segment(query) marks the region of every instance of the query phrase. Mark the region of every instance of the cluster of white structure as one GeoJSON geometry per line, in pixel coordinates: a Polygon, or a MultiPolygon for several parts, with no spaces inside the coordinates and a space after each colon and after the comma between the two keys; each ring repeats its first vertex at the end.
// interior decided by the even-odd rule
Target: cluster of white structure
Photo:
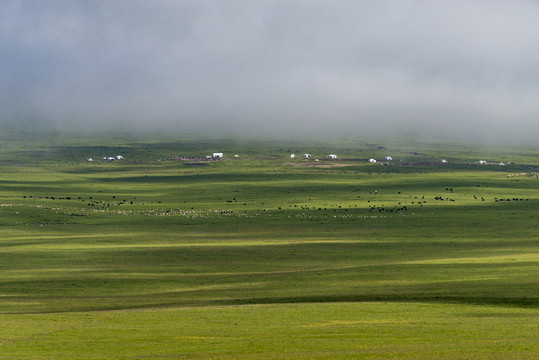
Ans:
{"type": "MultiPolygon", "coordinates": [[[[207,156],[206,158],[211,159],[211,158],[215,159],[219,159],[224,158],[224,153],[220,152],[215,152],[214,154],[213,152],[211,156],[207,156]]],[[[235,158],[239,158],[239,155],[237,154],[234,155],[235,158]]]]}
{"type": "MultiPolygon", "coordinates": [[[[220,152],[216,152],[212,154],[211,158],[224,158],[224,153],[220,152]]],[[[237,154],[234,155],[235,158],[239,158],[239,155],[237,154]]]]}
{"type": "MultiPolygon", "coordinates": [[[[337,155],[333,154],[329,154],[327,157],[329,159],[337,159],[337,155]]],[[[311,154],[306,153],[301,156],[304,158],[310,158],[311,156],[311,154]]],[[[297,155],[293,153],[288,157],[293,158],[297,157],[295,156],[297,155]]],[[[318,162],[318,159],[314,159],[317,160],[318,162]]]]}
{"type": "MultiPolygon", "coordinates": [[[[122,160],[125,158],[121,155],[118,155],[114,157],[113,156],[105,157],[103,157],[103,160],[110,161],[122,160]]],[[[87,159],[88,162],[94,162],[94,159],[90,157],[90,158],[87,159]]]]}
{"type": "Polygon", "coordinates": [[[494,161],[495,162],[490,162],[483,160],[477,160],[476,163],[480,165],[490,164],[494,164],[502,166],[507,165],[512,163],[510,162],[505,162],[507,163],[502,162],[498,162],[494,161]]]}
{"type": "MultiPolygon", "coordinates": [[[[393,161],[393,157],[389,156],[385,156],[384,159],[384,161],[393,161]]],[[[377,163],[377,160],[373,158],[370,158],[368,161],[368,162],[373,163],[377,163]]]]}

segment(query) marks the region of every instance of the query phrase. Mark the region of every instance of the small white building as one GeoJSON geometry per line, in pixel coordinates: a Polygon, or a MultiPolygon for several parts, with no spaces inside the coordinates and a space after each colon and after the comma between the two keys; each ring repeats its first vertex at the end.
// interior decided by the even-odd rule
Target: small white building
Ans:
{"type": "Polygon", "coordinates": [[[486,161],[482,160],[478,160],[477,163],[482,165],[488,163],[486,161]]]}
{"type": "Polygon", "coordinates": [[[107,157],[106,160],[109,161],[114,161],[117,159],[114,157],[107,157]]]}
{"type": "Polygon", "coordinates": [[[125,158],[121,155],[117,155],[116,158],[118,160],[122,160],[125,158]]]}
{"type": "Polygon", "coordinates": [[[295,154],[291,154],[290,157],[291,158],[295,158],[295,154]]]}
{"type": "Polygon", "coordinates": [[[88,158],[87,161],[89,162],[93,162],[94,161],[93,158],[88,158]]]}
{"type": "Polygon", "coordinates": [[[310,154],[306,153],[302,155],[304,156],[302,157],[306,158],[310,158],[312,156],[310,154]]]}
{"type": "Polygon", "coordinates": [[[328,158],[331,159],[336,159],[337,157],[337,155],[333,154],[328,155],[328,158]]]}
{"type": "Polygon", "coordinates": [[[387,156],[383,159],[387,161],[391,161],[394,159],[390,156],[387,156]]]}
{"type": "Polygon", "coordinates": [[[445,159],[443,159],[442,158],[441,163],[447,163],[449,162],[445,159]]]}
{"type": "Polygon", "coordinates": [[[370,163],[376,163],[377,161],[373,158],[372,158],[367,161],[370,163]]]}
{"type": "Polygon", "coordinates": [[[212,156],[214,158],[223,158],[224,156],[224,154],[222,153],[213,153],[212,156]]]}
{"type": "Polygon", "coordinates": [[[240,156],[237,154],[235,154],[234,157],[237,158],[240,156]]]}

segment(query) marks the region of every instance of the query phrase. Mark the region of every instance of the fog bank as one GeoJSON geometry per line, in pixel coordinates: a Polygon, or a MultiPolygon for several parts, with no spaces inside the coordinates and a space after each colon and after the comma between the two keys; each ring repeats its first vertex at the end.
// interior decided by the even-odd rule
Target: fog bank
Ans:
{"type": "Polygon", "coordinates": [[[483,142],[533,142],[539,134],[539,22],[539,3],[534,1],[376,1],[138,1],[7,0],[0,4],[0,123],[17,123],[73,131],[93,131],[114,130],[179,132],[190,131],[246,135],[321,135],[412,134],[445,138],[463,138],[483,142]]]}

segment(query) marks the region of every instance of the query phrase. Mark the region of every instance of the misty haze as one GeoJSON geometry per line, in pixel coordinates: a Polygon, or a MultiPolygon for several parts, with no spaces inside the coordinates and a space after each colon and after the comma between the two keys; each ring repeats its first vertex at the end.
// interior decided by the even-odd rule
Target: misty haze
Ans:
{"type": "Polygon", "coordinates": [[[457,137],[483,142],[530,143],[538,136],[539,54],[539,3],[532,1],[509,2],[505,1],[214,1],[7,1],[0,2],[0,123],[71,131],[138,130],[211,132],[215,134],[264,135],[319,135],[412,134],[451,139],[457,137]]]}

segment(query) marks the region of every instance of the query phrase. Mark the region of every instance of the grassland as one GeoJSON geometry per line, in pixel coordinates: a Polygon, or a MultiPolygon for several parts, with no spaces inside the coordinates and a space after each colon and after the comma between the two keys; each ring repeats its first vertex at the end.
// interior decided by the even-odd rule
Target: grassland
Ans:
{"type": "Polygon", "coordinates": [[[287,141],[218,139],[111,136],[78,137],[54,134],[39,135],[6,130],[0,138],[0,348],[1,359],[163,359],[180,358],[343,359],[430,358],[441,359],[533,359],[539,357],[539,277],[539,178],[539,149],[531,147],[485,147],[413,139],[395,140],[287,141]],[[395,157],[389,165],[367,164],[366,158],[395,157]],[[227,157],[220,161],[205,161],[205,155],[223,151],[227,157]],[[314,154],[312,159],[289,159],[290,152],[314,154]],[[124,155],[123,161],[105,162],[103,156],[124,155]],[[335,161],[325,159],[330,152],[340,155],[335,161]],[[179,155],[201,159],[176,160],[179,155]],[[489,165],[476,165],[478,159],[487,160],[489,165]]]}

